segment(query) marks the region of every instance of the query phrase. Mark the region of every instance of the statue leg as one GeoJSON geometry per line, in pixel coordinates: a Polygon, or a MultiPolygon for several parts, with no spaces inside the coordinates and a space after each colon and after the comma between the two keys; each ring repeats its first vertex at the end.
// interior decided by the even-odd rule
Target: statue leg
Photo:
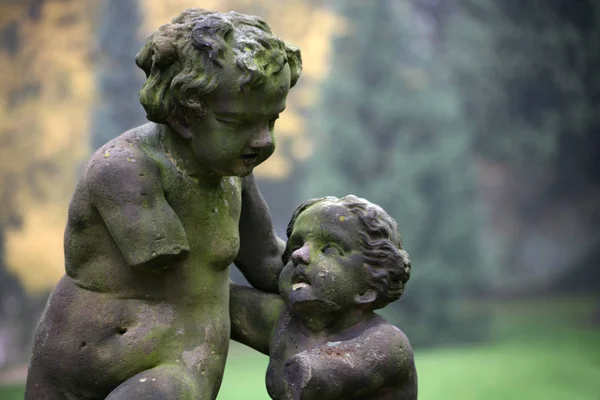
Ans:
{"type": "Polygon", "coordinates": [[[57,382],[53,382],[38,364],[32,364],[28,371],[24,400],[67,400],[67,398],[60,386],[57,382]]]}
{"type": "Polygon", "coordinates": [[[139,373],[121,384],[110,393],[105,400],[169,400],[173,399],[184,400],[194,400],[200,397],[197,386],[199,382],[184,368],[171,365],[161,365],[154,368],[139,373]]]}

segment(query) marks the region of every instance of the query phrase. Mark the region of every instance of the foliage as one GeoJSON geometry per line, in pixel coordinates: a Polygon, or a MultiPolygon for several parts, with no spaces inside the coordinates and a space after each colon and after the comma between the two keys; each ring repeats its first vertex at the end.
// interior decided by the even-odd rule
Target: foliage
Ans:
{"type": "Polygon", "coordinates": [[[478,248],[479,217],[474,197],[474,185],[470,154],[471,136],[461,117],[459,104],[447,75],[439,66],[440,58],[433,55],[431,45],[411,22],[416,17],[407,4],[385,0],[361,2],[351,0],[339,2],[351,28],[350,34],[335,39],[331,73],[323,85],[321,102],[312,112],[314,139],[320,142],[319,149],[306,166],[306,174],[302,184],[301,198],[352,193],[379,204],[398,220],[405,246],[413,261],[413,274],[402,299],[383,313],[405,330],[415,345],[423,345],[475,339],[485,335],[485,322],[466,316],[463,311],[465,299],[481,288],[485,265],[478,248]]]}
{"type": "Polygon", "coordinates": [[[593,136],[600,126],[600,117],[596,111],[599,105],[600,80],[596,75],[600,64],[597,40],[600,28],[596,22],[600,17],[600,4],[594,1],[553,0],[549,1],[531,0],[518,5],[490,0],[467,0],[458,3],[448,34],[448,41],[454,55],[452,67],[459,83],[463,101],[473,117],[470,122],[477,137],[477,150],[486,157],[512,163],[519,167],[542,169],[553,166],[557,172],[575,168],[569,172],[571,176],[589,173],[596,179],[600,179],[600,169],[585,171],[590,165],[576,159],[581,157],[590,158],[597,149],[593,136]]]}
{"type": "Polygon", "coordinates": [[[89,67],[91,48],[89,40],[91,27],[89,15],[93,12],[93,3],[75,0],[53,1],[49,0],[35,8],[31,2],[0,4],[0,27],[2,31],[0,91],[0,202],[0,229],[6,229],[6,261],[10,269],[24,277],[28,288],[35,290],[45,289],[49,282],[55,282],[63,271],[62,250],[62,235],[67,203],[74,186],[78,172],[76,167],[87,154],[87,141],[84,133],[89,129],[88,114],[93,97],[93,77],[89,67]]]}
{"type": "Polygon", "coordinates": [[[532,0],[520,2],[485,0],[466,0],[457,2],[448,20],[445,43],[449,55],[448,63],[467,117],[465,122],[473,134],[474,148],[482,162],[482,187],[492,194],[490,204],[494,228],[506,246],[503,251],[509,272],[504,279],[525,289],[552,279],[559,283],[570,273],[569,269],[578,265],[597,248],[600,241],[599,219],[600,211],[600,165],[597,161],[600,154],[600,115],[597,111],[600,106],[600,54],[598,50],[600,33],[600,3],[594,0],[532,0]]]}

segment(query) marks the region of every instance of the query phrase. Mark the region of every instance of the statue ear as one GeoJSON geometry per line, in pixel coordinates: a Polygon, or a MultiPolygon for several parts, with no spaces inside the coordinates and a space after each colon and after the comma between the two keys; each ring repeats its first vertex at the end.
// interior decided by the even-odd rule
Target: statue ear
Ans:
{"type": "Polygon", "coordinates": [[[361,305],[367,305],[374,302],[377,298],[378,292],[374,289],[370,288],[361,294],[357,294],[354,298],[355,303],[361,305]]]}
{"type": "Polygon", "coordinates": [[[176,110],[172,112],[167,119],[168,125],[183,138],[187,140],[192,139],[192,133],[189,127],[185,114],[185,111],[181,110],[182,106],[174,108],[176,110]]]}
{"type": "Polygon", "coordinates": [[[290,68],[291,76],[290,88],[294,86],[297,82],[299,78],[302,71],[302,62],[301,53],[299,48],[289,43],[285,43],[285,47],[287,59],[290,68]]]}

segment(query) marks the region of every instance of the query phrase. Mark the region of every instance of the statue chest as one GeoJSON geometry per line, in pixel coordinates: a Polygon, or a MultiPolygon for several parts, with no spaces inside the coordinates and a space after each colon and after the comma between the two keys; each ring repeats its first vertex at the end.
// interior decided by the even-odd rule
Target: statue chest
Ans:
{"type": "Polygon", "coordinates": [[[288,309],[282,315],[271,343],[269,364],[267,369],[266,378],[267,389],[270,396],[274,399],[282,399],[286,398],[284,380],[284,367],[286,362],[290,360],[293,356],[304,351],[308,351],[325,343],[326,339],[309,337],[299,326],[298,322],[293,319],[288,309]]]}
{"type": "Polygon", "coordinates": [[[218,184],[206,185],[189,176],[180,176],[172,180],[171,185],[166,187],[165,194],[168,203],[180,220],[185,230],[190,247],[190,259],[201,264],[210,265],[226,268],[235,258],[239,250],[239,222],[241,211],[241,185],[240,178],[234,177],[223,177],[218,184]]]}

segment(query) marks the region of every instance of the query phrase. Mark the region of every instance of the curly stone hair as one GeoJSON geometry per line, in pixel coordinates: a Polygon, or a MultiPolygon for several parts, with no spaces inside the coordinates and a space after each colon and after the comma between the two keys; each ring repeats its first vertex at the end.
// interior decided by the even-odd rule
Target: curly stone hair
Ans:
{"type": "Polygon", "coordinates": [[[301,55],[298,48],[284,42],[272,34],[268,25],[258,17],[232,12],[223,13],[193,8],[184,11],[170,23],[162,26],[148,38],[145,45],[136,57],[136,64],[145,72],[147,79],[139,94],[140,101],[146,111],[148,120],[158,123],[166,123],[178,105],[186,107],[201,115],[205,112],[203,98],[218,88],[220,84],[219,76],[225,62],[232,61],[240,71],[240,91],[261,86],[268,77],[279,72],[288,64],[291,72],[290,87],[296,84],[302,69],[301,55]]]}
{"type": "MultiPolygon", "coordinates": [[[[367,284],[379,293],[373,304],[374,309],[379,309],[396,300],[402,295],[406,282],[410,279],[411,265],[409,254],[403,249],[397,223],[383,208],[366,200],[353,195],[349,195],[339,198],[330,196],[308,200],[297,207],[288,225],[286,233],[289,240],[291,236],[297,217],[309,208],[319,203],[328,202],[343,206],[359,221],[361,227],[360,236],[362,240],[362,252],[365,268],[368,275],[367,284]]],[[[291,255],[291,250],[288,243],[282,256],[284,266],[288,262],[291,255]]]]}

